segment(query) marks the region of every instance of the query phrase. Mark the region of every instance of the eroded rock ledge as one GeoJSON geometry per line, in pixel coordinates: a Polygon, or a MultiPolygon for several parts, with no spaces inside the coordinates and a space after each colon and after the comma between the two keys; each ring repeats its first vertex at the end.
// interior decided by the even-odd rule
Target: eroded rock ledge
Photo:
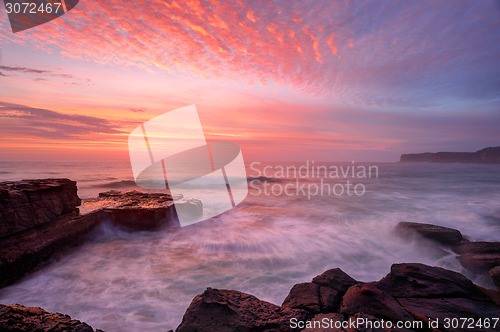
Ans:
{"type": "MultiPolygon", "coordinates": [[[[136,191],[128,191],[124,192],[112,191],[100,194],[98,198],[81,201],[77,194],[76,182],[68,179],[44,179],[0,183],[0,288],[16,281],[52,256],[68,247],[80,245],[84,242],[86,235],[102,222],[107,221],[135,230],[156,230],[162,227],[178,224],[177,216],[171,195],[165,194],[147,194],[136,191]]],[[[189,209],[194,214],[201,214],[203,209],[201,202],[194,199],[183,198],[176,204],[177,208],[189,209]]]]}
{"type": "Polygon", "coordinates": [[[4,182],[0,183],[0,238],[45,224],[51,222],[64,215],[78,214],[77,206],[79,206],[81,202],[77,194],[77,189],[76,182],[68,179],[44,179],[42,180],[26,180],[11,182],[4,182]]]}
{"type": "MultiPolygon", "coordinates": [[[[291,320],[315,323],[324,319],[340,322],[362,318],[372,321],[421,321],[426,331],[429,321],[438,319],[441,323],[439,330],[448,331],[442,324],[445,318],[455,318],[468,317],[476,319],[500,317],[500,307],[496,301],[500,292],[484,289],[475,285],[463,275],[446,269],[414,263],[392,265],[390,273],[379,281],[366,283],[356,281],[339,269],[329,270],[314,278],[312,282],[297,284],[293,287],[281,306],[260,300],[251,295],[232,290],[221,290],[209,288],[203,293],[195,297],[186,312],[180,325],[176,331],[180,332],[193,331],[298,331],[302,329],[294,328],[291,320]]],[[[327,331],[355,331],[351,329],[334,328],[327,331]]],[[[404,331],[404,329],[381,329],[388,331],[404,331]]],[[[302,331],[324,331],[321,329],[306,329],[302,331]]],[[[498,328],[485,328],[484,331],[498,330],[498,328]]]]}

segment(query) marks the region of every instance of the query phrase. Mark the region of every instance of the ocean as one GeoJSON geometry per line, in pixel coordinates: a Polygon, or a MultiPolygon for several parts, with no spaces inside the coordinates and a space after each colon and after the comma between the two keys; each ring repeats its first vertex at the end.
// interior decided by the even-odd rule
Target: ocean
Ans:
{"type": "MultiPolygon", "coordinates": [[[[310,161],[290,163],[248,163],[249,196],[235,208],[221,215],[190,226],[151,232],[130,231],[104,223],[94,230],[85,244],[53,259],[49,263],[15,284],[0,290],[0,303],[42,307],[48,311],[64,313],[107,331],[163,331],[176,328],[194,296],[204,291],[207,287],[238,290],[279,305],[295,283],[306,282],[328,269],[338,267],[359,281],[373,281],[385,276],[393,263],[418,262],[442,267],[463,273],[480,285],[493,288],[490,279],[464,270],[450,249],[416,239],[401,239],[393,230],[399,221],[430,223],[459,229],[469,240],[500,241],[500,165],[404,163],[322,163],[310,161]]],[[[136,189],[128,163],[112,163],[0,162],[0,180],[65,177],[78,181],[80,198],[91,198],[104,191],[136,189]]]]}

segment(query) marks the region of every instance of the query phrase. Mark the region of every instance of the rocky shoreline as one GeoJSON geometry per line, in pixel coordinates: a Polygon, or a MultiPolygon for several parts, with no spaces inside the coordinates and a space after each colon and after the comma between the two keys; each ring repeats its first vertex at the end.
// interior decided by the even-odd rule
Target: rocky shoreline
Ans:
{"type": "MultiPolygon", "coordinates": [[[[43,180],[28,180],[0,183],[0,288],[11,284],[36,268],[50,257],[67,249],[82,244],[89,233],[102,222],[108,222],[134,230],[156,230],[160,228],[178,225],[177,215],[170,194],[146,194],[135,191],[118,192],[114,191],[102,193],[96,198],[81,201],[77,194],[76,182],[68,179],[45,179],[43,180]]],[[[177,208],[189,209],[196,214],[202,214],[202,206],[200,201],[193,199],[182,199],[176,204],[177,208]]]]}
{"type": "MultiPolygon", "coordinates": [[[[416,263],[393,264],[389,274],[377,282],[358,282],[338,268],[328,270],[307,282],[295,284],[281,305],[265,302],[252,295],[236,291],[209,288],[195,297],[186,311],[177,331],[363,331],[367,330],[400,331],[406,330],[387,325],[402,321],[412,324],[422,324],[422,328],[413,326],[407,330],[444,331],[461,330],[446,327],[445,319],[468,318],[485,326],[474,330],[492,331],[500,329],[500,322],[493,328],[494,318],[500,318],[500,291],[479,287],[460,273],[416,263]],[[369,329],[366,324],[384,324],[382,329],[369,329]],[[329,324],[330,329],[323,329],[325,321],[329,324]],[[363,327],[352,322],[364,322],[363,327]]],[[[87,234],[102,222],[110,222],[133,231],[151,231],[178,225],[172,197],[166,194],[146,194],[135,191],[121,192],[113,191],[102,193],[96,198],[81,201],[76,192],[76,182],[66,179],[47,179],[0,183],[0,288],[13,283],[62,250],[83,243],[87,234]]],[[[399,236],[423,239],[455,253],[463,266],[472,272],[491,276],[495,285],[500,288],[500,242],[473,242],[466,239],[459,230],[430,224],[402,222],[394,230],[399,236]]],[[[16,304],[0,305],[0,331],[95,331],[92,327],[63,314],[47,312],[40,308],[31,308],[16,304]]],[[[199,200],[183,199],[181,208],[187,208],[196,213],[203,213],[199,200]]]]}

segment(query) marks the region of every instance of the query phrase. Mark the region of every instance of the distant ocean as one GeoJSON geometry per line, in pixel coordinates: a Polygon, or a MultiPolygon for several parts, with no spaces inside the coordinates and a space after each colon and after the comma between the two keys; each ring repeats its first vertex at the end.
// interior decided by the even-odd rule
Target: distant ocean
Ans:
{"type": "MultiPolygon", "coordinates": [[[[108,225],[102,225],[94,231],[87,243],[39,270],[16,284],[0,290],[0,304],[18,303],[29,306],[39,306],[49,311],[66,313],[95,327],[108,331],[158,331],[176,328],[193,297],[208,287],[239,290],[280,305],[293,284],[306,281],[328,269],[338,267],[360,281],[378,280],[389,272],[391,264],[401,262],[417,262],[444,267],[463,273],[481,285],[492,287],[488,279],[465,272],[452,252],[398,237],[392,230],[399,221],[431,223],[458,229],[471,240],[500,241],[500,165],[368,163],[356,166],[377,165],[378,177],[359,177],[357,173],[338,177],[293,176],[275,172],[280,169],[277,164],[248,165],[247,170],[251,185],[249,196],[236,208],[219,216],[194,225],[157,232],[131,232],[108,225]],[[295,187],[309,188],[309,193],[322,186],[324,190],[345,186],[347,180],[358,185],[358,194],[363,187],[363,195],[319,194],[307,196],[295,187]],[[262,171],[268,166],[266,176],[262,171]]],[[[65,177],[78,181],[80,198],[94,197],[101,191],[136,189],[128,163],[20,163],[0,162],[0,181],[34,178],[65,177]]],[[[354,166],[352,163],[315,164],[329,168],[354,166]]],[[[297,169],[305,163],[287,163],[297,169]]]]}

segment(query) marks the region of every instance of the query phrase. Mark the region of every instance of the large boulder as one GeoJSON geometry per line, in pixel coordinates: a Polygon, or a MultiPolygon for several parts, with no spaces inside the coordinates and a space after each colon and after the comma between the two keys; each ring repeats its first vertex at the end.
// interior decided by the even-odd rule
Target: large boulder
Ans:
{"type": "Polygon", "coordinates": [[[87,324],[76,320],[72,320],[70,316],[58,313],[50,313],[40,308],[30,307],[26,307],[18,304],[8,305],[4,305],[0,304],[0,331],[9,332],[80,332],[94,332],[93,328],[87,324]]]}
{"type": "Polygon", "coordinates": [[[196,296],[191,303],[184,316],[182,322],[176,330],[177,332],[196,331],[264,331],[268,330],[281,331],[289,331],[290,318],[296,318],[302,320],[306,318],[306,314],[300,310],[289,310],[285,312],[281,311],[279,306],[260,300],[254,296],[233,290],[221,290],[209,288],[204,292],[196,296]]]}
{"type": "Polygon", "coordinates": [[[449,319],[467,317],[478,319],[490,319],[494,317],[500,317],[500,308],[491,297],[493,294],[477,286],[464,276],[458,273],[444,269],[420,264],[414,263],[410,264],[394,264],[389,274],[378,282],[374,286],[393,296],[404,309],[414,317],[424,322],[426,327],[429,322],[439,320],[441,330],[458,330],[456,329],[448,329],[443,325],[445,317],[449,319]]]}
{"type": "Polygon", "coordinates": [[[332,312],[339,309],[342,298],[350,287],[358,283],[357,281],[338,268],[325,271],[324,273],[313,278],[312,283],[319,285],[319,298],[322,312],[332,312]]]}
{"type": "Polygon", "coordinates": [[[164,226],[179,226],[176,210],[183,209],[183,212],[187,212],[196,217],[201,216],[203,212],[203,207],[201,201],[189,198],[181,198],[176,201],[175,206],[171,194],[155,193],[144,193],[133,190],[130,191],[110,191],[99,194],[99,197],[84,200],[80,209],[83,213],[87,213],[91,211],[98,211],[100,220],[106,220],[110,221],[114,224],[119,225],[136,230],[156,230],[164,226]]]}
{"type": "Polygon", "coordinates": [[[347,315],[354,315],[357,313],[362,313],[374,316],[375,317],[392,321],[404,320],[405,321],[412,321],[413,317],[406,311],[394,297],[376,287],[376,283],[366,283],[364,284],[358,284],[349,288],[343,298],[340,310],[341,313],[347,315]]]}
{"type": "Polygon", "coordinates": [[[281,308],[303,309],[308,311],[313,314],[321,312],[331,312],[335,311],[339,308],[342,297],[350,287],[358,283],[357,281],[352,278],[340,269],[336,268],[325,271],[324,273],[313,278],[312,282],[306,283],[300,283],[293,286],[290,292],[282,304],[281,308]]]}
{"type": "Polygon", "coordinates": [[[64,215],[75,214],[79,211],[76,207],[80,205],[80,200],[77,194],[77,189],[76,182],[68,179],[43,179],[39,180],[26,180],[11,182],[0,182],[0,237],[4,237],[51,222],[64,215]]]}
{"type": "Polygon", "coordinates": [[[500,265],[500,253],[465,253],[459,256],[459,260],[462,265],[469,270],[477,272],[486,272],[491,269],[495,267],[500,265]]]}
{"type": "MultiPolygon", "coordinates": [[[[467,328],[454,327],[446,328],[445,324],[445,319],[455,319],[462,324],[460,318],[466,318],[473,319],[474,322],[483,321],[487,319],[491,322],[491,318],[499,317],[500,313],[500,308],[492,303],[468,299],[469,298],[403,298],[398,300],[404,308],[416,318],[424,322],[424,326],[428,326],[429,322],[438,320],[440,329],[446,331],[467,331],[467,328]]],[[[486,329],[478,329],[482,331],[498,331],[498,325],[497,328],[486,329]]]]}
{"type": "Polygon", "coordinates": [[[414,263],[406,263],[402,264],[392,264],[390,273],[375,284],[378,288],[388,293],[397,298],[432,298],[461,297],[475,299],[482,301],[488,301],[489,299],[480,289],[467,278],[459,273],[442,268],[429,266],[424,264],[414,263]]]}
{"type": "Polygon", "coordinates": [[[493,242],[478,241],[474,242],[466,242],[453,246],[452,249],[455,253],[461,254],[470,253],[500,253],[500,242],[493,242]]]}
{"type": "Polygon", "coordinates": [[[461,232],[455,229],[445,227],[436,225],[423,223],[405,222],[400,222],[396,227],[396,232],[401,235],[407,237],[412,235],[417,234],[425,238],[447,245],[455,245],[461,243],[463,238],[461,232]]]}
{"type": "Polygon", "coordinates": [[[466,242],[452,247],[453,252],[460,254],[459,259],[460,263],[466,268],[472,271],[481,273],[481,272],[485,273],[489,270],[497,266],[500,266],[500,242],[489,242],[479,241],[477,242],[466,242]]]}
{"type": "Polygon", "coordinates": [[[282,308],[303,309],[315,314],[321,312],[322,306],[319,292],[320,286],[313,283],[309,282],[307,283],[303,283],[295,284],[292,288],[282,304],[282,308]]]}

